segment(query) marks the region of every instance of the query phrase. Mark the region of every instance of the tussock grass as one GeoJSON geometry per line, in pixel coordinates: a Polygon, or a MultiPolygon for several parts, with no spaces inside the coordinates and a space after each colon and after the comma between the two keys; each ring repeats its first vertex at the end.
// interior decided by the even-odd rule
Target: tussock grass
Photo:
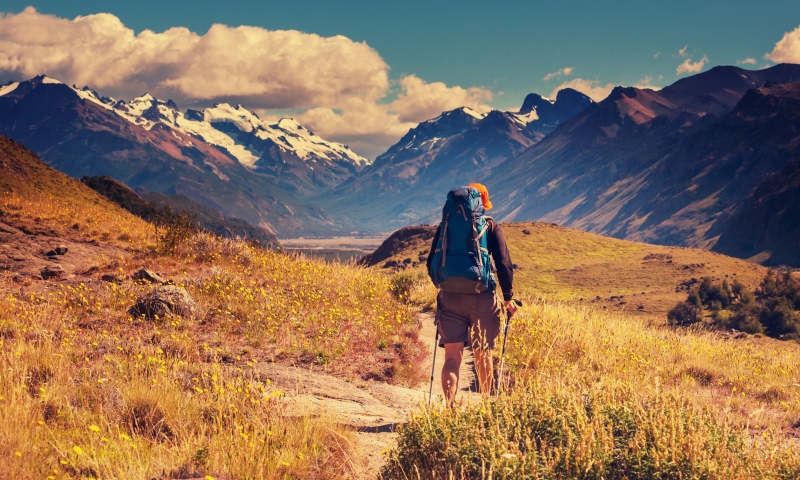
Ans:
{"type": "Polygon", "coordinates": [[[638,318],[553,301],[530,299],[529,306],[513,320],[507,360],[510,373],[503,384],[508,394],[481,404],[464,404],[454,412],[423,408],[403,429],[384,475],[390,478],[696,478],[796,478],[800,473],[800,447],[796,438],[800,409],[800,350],[796,345],[767,340],[739,340],[708,332],[645,326],[638,318]]]}
{"type": "Polygon", "coordinates": [[[5,478],[185,478],[209,476],[227,478],[336,478],[354,472],[357,460],[353,432],[337,424],[335,417],[286,410],[282,391],[256,373],[256,364],[273,361],[299,364],[354,378],[372,378],[410,385],[419,382],[424,351],[417,338],[417,324],[410,310],[391,295],[388,280],[361,267],[318,261],[266,250],[199,232],[177,248],[173,256],[158,255],[153,247],[120,254],[119,258],[98,258],[94,277],[56,282],[36,282],[21,290],[8,273],[0,278],[0,416],[0,454],[5,478]],[[201,307],[196,317],[131,318],[128,311],[137,298],[155,287],[126,278],[140,267],[153,268],[187,290],[201,307]],[[98,281],[105,272],[125,279],[119,284],[98,281]]]}

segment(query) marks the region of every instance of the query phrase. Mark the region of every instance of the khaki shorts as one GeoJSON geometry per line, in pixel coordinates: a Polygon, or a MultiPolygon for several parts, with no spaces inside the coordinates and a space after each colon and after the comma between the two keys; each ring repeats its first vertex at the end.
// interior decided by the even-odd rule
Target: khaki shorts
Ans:
{"type": "Polygon", "coordinates": [[[478,350],[494,349],[500,332],[502,310],[493,291],[476,294],[459,294],[440,291],[437,300],[437,308],[435,317],[440,337],[440,346],[446,343],[460,343],[478,350]]]}

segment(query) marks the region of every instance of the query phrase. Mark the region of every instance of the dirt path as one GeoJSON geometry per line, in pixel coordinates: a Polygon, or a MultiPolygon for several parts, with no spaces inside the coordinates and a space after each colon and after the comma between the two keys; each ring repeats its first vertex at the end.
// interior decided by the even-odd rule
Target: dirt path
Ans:
{"type": "MultiPolygon", "coordinates": [[[[274,364],[262,364],[258,367],[260,374],[269,379],[285,393],[284,401],[288,409],[298,415],[332,414],[341,422],[357,430],[357,446],[364,456],[365,462],[354,466],[357,478],[376,478],[379,471],[385,460],[384,451],[392,447],[396,439],[395,429],[408,418],[419,404],[427,402],[429,382],[412,389],[372,381],[352,382],[303,368],[274,364]]],[[[471,352],[466,352],[460,374],[461,400],[480,400],[477,392],[471,352]]],[[[420,337],[428,349],[430,354],[425,366],[426,371],[430,371],[435,333],[432,314],[419,314],[422,326],[420,337]]],[[[437,354],[433,394],[435,402],[442,402],[442,391],[440,379],[443,362],[443,348],[437,354]]]]}

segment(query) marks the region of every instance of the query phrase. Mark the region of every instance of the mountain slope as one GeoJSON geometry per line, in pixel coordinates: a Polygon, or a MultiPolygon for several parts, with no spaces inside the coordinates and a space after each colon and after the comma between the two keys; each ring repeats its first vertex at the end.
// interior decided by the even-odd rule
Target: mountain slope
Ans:
{"type": "MultiPolygon", "coordinates": [[[[228,151],[159,121],[149,120],[157,113],[150,107],[121,113],[106,103],[114,99],[98,99],[91,91],[74,89],[46,77],[38,77],[33,80],[9,85],[0,89],[0,132],[18,140],[36,152],[49,164],[73,177],[108,175],[132,187],[139,187],[168,194],[181,194],[215,209],[227,216],[240,218],[273,232],[290,233],[332,228],[332,219],[320,208],[303,202],[275,184],[274,180],[245,166],[228,151]]],[[[159,115],[170,112],[171,106],[157,104],[159,115]]]]}
{"type": "Polygon", "coordinates": [[[275,246],[279,244],[275,235],[240,219],[223,217],[218,211],[194,201],[183,195],[177,195],[169,196],[155,192],[147,192],[143,190],[137,192],[111,177],[84,177],[80,180],[86,185],[123,208],[149,222],[154,222],[164,216],[185,212],[195,217],[194,223],[199,227],[205,230],[211,231],[224,238],[240,238],[254,241],[263,246],[275,246]]]}
{"type": "MultiPolygon", "coordinates": [[[[133,242],[141,248],[152,239],[152,227],[143,220],[131,214],[80,182],[47,165],[36,154],[12,139],[0,135],[0,222],[13,226],[31,236],[26,242],[24,250],[36,251],[38,242],[50,244],[61,239],[95,245],[99,239],[106,243],[128,246],[133,242]]],[[[14,258],[13,252],[6,249],[5,253],[14,258]]],[[[5,269],[9,265],[1,265],[0,269],[5,269]]],[[[35,252],[41,257],[43,252],[35,252]]]]}
{"type": "Polygon", "coordinates": [[[351,229],[383,231],[434,218],[441,205],[443,195],[452,187],[486,178],[503,162],[512,158],[541,140],[545,134],[579,110],[593,103],[586,96],[574,91],[562,93],[554,103],[537,95],[527,97],[520,112],[492,111],[484,115],[468,108],[461,108],[446,112],[413,128],[396,144],[376,159],[374,163],[338,187],[325,201],[325,206],[339,218],[347,218],[351,229]]]}
{"type": "Polygon", "coordinates": [[[745,96],[753,81],[763,84],[773,79],[800,79],[800,65],[781,65],[758,72],[750,72],[734,67],[718,67],[674,88],[670,86],[659,92],[619,87],[604,101],[587,109],[562,125],[538,144],[494,171],[487,183],[494,194],[497,216],[506,220],[540,219],[615,237],[671,245],[712,246],[729,218],[764,177],[781,169],[794,154],[796,104],[791,100],[780,100],[775,92],[765,98],[745,96]],[[723,113],[733,95],[740,99],[734,111],[723,113]],[[741,82],[719,82],[718,77],[730,78],[729,72],[740,76],[741,82]]]}

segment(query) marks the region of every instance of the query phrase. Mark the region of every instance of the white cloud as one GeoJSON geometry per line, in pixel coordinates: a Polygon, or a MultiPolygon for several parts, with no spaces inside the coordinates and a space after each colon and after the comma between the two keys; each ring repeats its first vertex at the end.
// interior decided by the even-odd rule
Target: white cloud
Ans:
{"type": "Polygon", "coordinates": [[[566,67],[554,72],[548,73],[543,79],[544,81],[548,81],[554,78],[558,78],[562,76],[567,76],[571,75],[574,70],[574,67],[566,67]]]}
{"type": "Polygon", "coordinates": [[[653,56],[654,59],[659,57],[661,54],[661,52],[656,52],[658,53],[654,54],[654,58],[653,56]]]}
{"type": "Polygon", "coordinates": [[[790,32],[787,32],[776,44],[772,51],[764,56],[764,58],[776,63],[800,63],[800,26],[790,32]]]}
{"type": "Polygon", "coordinates": [[[746,58],[742,60],[737,60],[737,62],[736,63],[740,65],[745,65],[749,64],[751,65],[755,65],[757,62],[755,58],[746,58]]]}
{"type": "Polygon", "coordinates": [[[387,97],[392,91],[388,66],[378,52],[364,42],[356,42],[343,36],[326,37],[295,31],[272,31],[257,27],[214,25],[203,36],[179,26],[160,33],[146,30],[137,35],[114,15],[104,13],[67,19],[41,14],[30,6],[19,14],[0,15],[0,79],[17,80],[43,74],[77,86],[89,85],[104,94],[129,99],[148,91],[159,98],[173,98],[180,106],[200,106],[218,102],[242,103],[249,108],[268,114],[271,109],[295,109],[301,112],[297,117],[324,138],[362,146],[362,154],[371,156],[384,150],[408,129],[408,124],[430,118],[445,109],[466,105],[479,108],[493,96],[489,89],[450,87],[442,83],[428,83],[413,75],[400,78],[398,98],[387,105],[387,97]]]}
{"type": "Polygon", "coordinates": [[[685,57],[687,56],[687,52],[688,44],[681,49],[679,50],[678,55],[681,57],[685,57]]]}
{"type": "Polygon", "coordinates": [[[708,61],[708,58],[705,54],[701,59],[696,62],[692,62],[692,58],[688,58],[676,68],[676,74],[680,75],[684,73],[698,73],[702,70],[704,66],[708,61]]]}
{"type": "Polygon", "coordinates": [[[567,88],[571,88],[585,94],[595,101],[598,102],[604,99],[608,96],[615,86],[614,84],[609,83],[602,86],[598,80],[588,80],[580,78],[577,78],[563,83],[554,89],[548,98],[556,98],[558,91],[567,88]]]}
{"type": "MultiPolygon", "coordinates": [[[[653,85],[652,83],[654,79],[652,75],[647,75],[638,81],[634,86],[635,88],[644,89],[650,89],[656,91],[660,90],[663,87],[653,85]]],[[[662,80],[663,76],[659,76],[658,80],[662,80]]]]}

